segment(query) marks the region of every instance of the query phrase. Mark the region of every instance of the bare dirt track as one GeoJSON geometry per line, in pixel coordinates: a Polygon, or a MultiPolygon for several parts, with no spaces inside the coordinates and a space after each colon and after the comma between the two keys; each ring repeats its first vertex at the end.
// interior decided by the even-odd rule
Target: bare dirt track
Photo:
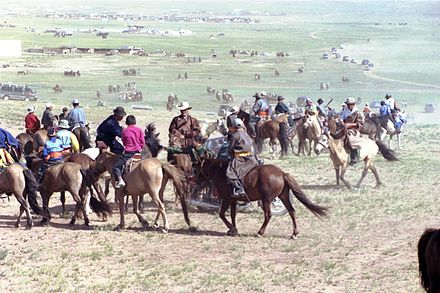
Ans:
{"type": "MultiPolygon", "coordinates": [[[[106,224],[92,215],[92,228],[83,227],[81,219],[74,228],[68,226],[69,218],[61,218],[58,195],[51,200],[53,218],[51,227],[36,226],[30,231],[12,228],[18,211],[18,204],[13,197],[10,203],[0,201],[0,292],[110,292],[327,292],[419,292],[416,253],[416,243],[424,228],[440,226],[438,215],[438,170],[440,156],[438,128],[434,126],[418,127],[414,126],[409,128],[403,141],[406,149],[400,153],[401,163],[388,163],[379,157],[377,161],[380,174],[385,184],[380,190],[373,189],[374,180],[369,174],[364,187],[357,191],[335,188],[331,162],[326,154],[318,158],[293,158],[274,162],[295,176],[309,196],[319,203],[331,206],[330,218],[322,220],[317,219],[296,201],[300,236],[296,241],[290,240],[291,222],[289,216],[271,219],[266,237],[258,238],[254,236],[262,222],[262,213],[258,211],[238,214],[238,226],[241,236],[233,238],[225,236],[225,227],[216,214],[200,213],[193,210],[190,216],[196,231],[190,231],[184,223],[180,209],[173,210],[171,190],[167,194],[171,231],[165,235],[152,230],[143,231],[132,212],[127,216],[128,230],[116,232],[112,229],[119,221],[116,213],[106,224]]],[[[348,179],[353,182],[360,177],[361,168],[348,170],[348,179]]],[[[150,223],[155,215],[155,209],[150,204],[145,214],[150,223]]]]}

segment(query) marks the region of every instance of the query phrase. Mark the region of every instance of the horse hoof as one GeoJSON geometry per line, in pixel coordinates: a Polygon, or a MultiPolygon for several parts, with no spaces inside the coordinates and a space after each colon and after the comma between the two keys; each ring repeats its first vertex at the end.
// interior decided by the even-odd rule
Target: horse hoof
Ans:
{"type": "Polygon", "coordinates": [[[160,227],[158,223],[156,221],[153,225],[154,230],[155,229],[159,229],[160,227]]]}
{"type": "Polygon", "coordinates": [[[149,227],[149,223],[146,221],[141,221],[142,226],[144,229],[148,229],[149,227]]]}
{"type": "Polygon", "coordinates": [[[26,230],[31,230],[32,226],[33,225],[30,224],[26,225],[26,230]]]}
{"type": "Polygon", "coordinates": [[[75,225],[75,221],[70,221],[69,224],[71,227],[75,225]]]}
{"type": "Polygon", "coordinates": [[[169,229],[163,228],[158,231],[162,234],[168,234],[168,230],[169,229]]]}
{"type": "Polygon", "coordinates": [[[20,227],[20,223],[15,223],[14,226],[15,228],[19,228],[20,227]]]}
{"type": "Polygon", "coordinates": [[[47,219],[44,219],[40,221],[40,225],[45,226],[49,226],[49,221],[48,223],[47,219]]]}
{"type": "Polygon", "coordinates": [[[290,238],[290,239],[295,240],[299,237],[299,234],[293,234],[290,238]]]}
{"type": "Polygon", "coordinates": [[[122,225],[121,224],[117,225],[114,229],[116,231],[124,230],[125,229],[125,225],[122,225]]]}

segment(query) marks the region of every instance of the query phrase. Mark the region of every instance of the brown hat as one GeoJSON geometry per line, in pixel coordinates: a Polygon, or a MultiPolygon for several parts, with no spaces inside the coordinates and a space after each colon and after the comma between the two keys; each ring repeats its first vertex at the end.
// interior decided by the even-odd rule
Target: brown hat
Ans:
{"type": "Polygon", "coordinates": [[[117,107],[113,110],[114,115],[120,116],[123,117],[127,115],[123,107],[119,106],[117,107]]]}

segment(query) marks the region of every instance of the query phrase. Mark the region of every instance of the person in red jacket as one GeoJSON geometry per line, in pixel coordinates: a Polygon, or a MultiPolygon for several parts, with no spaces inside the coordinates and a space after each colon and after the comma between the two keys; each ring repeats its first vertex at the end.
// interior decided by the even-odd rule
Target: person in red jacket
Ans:
{"type": "Polygon", "coordinates": [[[41,128],[41,124],[39,119],[34,113],[35,110],[33,106],[29,106],[27,110],[28,113],[25,118],[25,125],[26,133],[31,135],[32,136],[41,128]]]}

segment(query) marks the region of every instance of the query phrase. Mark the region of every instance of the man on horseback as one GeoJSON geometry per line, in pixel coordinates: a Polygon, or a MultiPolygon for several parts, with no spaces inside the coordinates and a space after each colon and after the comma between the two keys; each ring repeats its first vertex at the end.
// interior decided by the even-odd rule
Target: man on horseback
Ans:
{"type": "Polygon", "coordinates": [[[192,151],[192,149],[198,146],[196,139],[201,136],[201,129],[199,123],[197,119],[189,115],[189,112],[192,108],[188,102],[180,102],[177,108],[180,110],[180,115],[173,118],[169,127],[170,147],[177,147],[177,149],[169,148],[168,151],[168,161],[172,161],[174,153],[186,153],[190,154],[192,151]]]}
{"type": "Polygon", "coordinates": [[[80,148],[79,143],[77,138],[72,132],[68,130],[70,128],[67,120],[60,120],[59,126],[58,126],[60,130],[57,131],[57,137],[61,140],[63,148],[63,155],[66,155],[71,153],[75,153],[79,152],[80,148]]]}
{"type": "Polygon", "coordinates": [[[364,122],[364,118],[361,112],[359,112],[355,105],[356,103],[355,99],[351,97],[346,99],[345,105],[347,105],[343,111],[339,116],[347,130],[348,144],[346,141],[346,146],[350,151],[350,156],[351,160],[349,164],[351,166],[355,166],[358,162],[359,154],[359,150],[361,146],[362,141],[361,134],[359,130],[363,127],[364,122]]]}
{"type": "Polygon", "coordinates": [[[114,114],[110,116],[106,119],[98,126],[97,131],[96,144],[98,148],[105,148],[110,147],[110,151],[116,154],[122,154],[124,150],[121,137],[122,137],[122,128],[118,123],[127,115],[123,107],[120,106],[113,110],[114,114]]]}
{"type": "Polygon", "coordinates": [[[19,161],[19,145],[18,141],[11,133],[6,130],[2,128],[0,128],[0,171],[4,168],[14,163],[19,161]]]}
{"type": "MultiPolygon", "coordinates": [[[[290,127],[291,127],[296,124],[295,123],[291,115],[290,110],[287,105],[283,102],[285,97],[281,96],[277,96],[277,104],[275,108],[275,113],[278,114],[287,114],[288,116],[288,120],[287,120],[290,127]]],[[[280,130],[281,145],[282,151],[282,156],[287,155],[288,149],[287,151],[288,145],[288,127],[285,123],[281,123],[279,124],[280,130]]]]}
{"type": "Polygon", "coordinates": [[[38,171],[38,178],[40,182],[44,175],[44,173],[48,168],[52,166],[64,162],[63,149],[63,144],[61,140],[57,137],[57,133],[56,128],[52,127],[48,129],[47,133],[49,140],[44,144],[43,155],[44,162],[38,171]]]}
{"type": "Polygon", "coordinates": [[[68,117],[69,111],[68,107],[63,107],[62,110],[62,112],[58,117],[60,121],[63,120],[68,120],[68,117]]]}
{"type": "Polygon", "coordinates": [[[39,119],[35,114],[35,109],[33,106],[29,106],[27,109],[28,114],[26,115],[25,120],[25,125],[26,133],[32,136],[41,128],[40,120],[39,119]]]}
{"type": "Polygon", "coordinates": [[[266,97],[266,93],[264,92],[259,93],[261,94],[256,93],[253,97],[256,99],[254,104],[251,110],[250,116],[250,120],[248,124],[249,126],[249,131],[252,137],[255,138],[257,137],[256,127],[259,122],[263,119],[267,118],[269,114],[269,106],[265,98],[266,97]]]}
{"type": "Polygon", "coordinates": [[[306,104],[304,113],[306,118],[307,117],[312,116],[318,114],[318,111],[316,107],[313,103],[312,99],[310,97],[306,99],[306,104]]]}
{"type": "Polygon", "coordinates": [[[52,103],[47,103],[46,106],[46,108],[44,112],[41,121],[42,126],[43,124],[44,129],[48,130],[50,128],[54,126],[56,119],[52,112],[53,107],[52,103]]]}
{"type": "Polygon", "coordinates": [[[381,127],[387,130],[388,128],[388,124],[387,126],[388,120],[391,120],[393,123],[393,120],[390,107],[389,106],[386,101],[381,101],[380,103],[381,107],[379,109],[379,117],[381,125],[381,127]]]}
{"type": "Polygon", "coordinates": [[[86,126],[86,117],[85,113],[83,109],[79,108],[79,99],[73,99],[72,102],[73,108],[68,115],[69,125],[72,131],[80,141],[82,149],[86,149],[91,148],[90,141],[89,133],[86,126]]]}
{"type": "Polygon", "coordinates": [[[233,124],[236,118],[238,118],[237,115],[240,110],[238,106],[233,106],[231,109],[230,114],[227,116],[226,121],[226,125],[230,133],[231,130],[230,130],[233,126],[233,124]]]}
{"type": "Polygon", "coordinates": [[[253,143],[252,139],[243,128],[244,127],[242,119],[236,118],[231,128],[231,134],[229,140],[229,154],[232,159],[229,164],[226,174],[232,186],[233,190],[232,197],[237,197],[244,196],[245,193],[242,181],[241,181],[249,171],[258,165],[257,161],[253,153],[253,143]]]}
{"type": "Polygon", "coordinates": [[[116,161],[113,166],[113,173],[117,181],[115,188],[124,188],[126,185],[122,177],[123,173],[123,169],[128,160],[134,156],[137,153],[141,152],[145,144],[144,134],[143,130],[136,126],[136,118],[132,115],[128,115],[126,119],[126,123],[127,127],[122,132],[122,140],[124,147],[124,151],[119,157],[116,161]]]}
{"type": "Polygon", "coordinates": [[[386,103],[389,107],[392,114],[393,113],[396,111],[400,111],[400,110],[397,106],[397,104],[391,94],[387,93],[385,97],[386,103]]]}

